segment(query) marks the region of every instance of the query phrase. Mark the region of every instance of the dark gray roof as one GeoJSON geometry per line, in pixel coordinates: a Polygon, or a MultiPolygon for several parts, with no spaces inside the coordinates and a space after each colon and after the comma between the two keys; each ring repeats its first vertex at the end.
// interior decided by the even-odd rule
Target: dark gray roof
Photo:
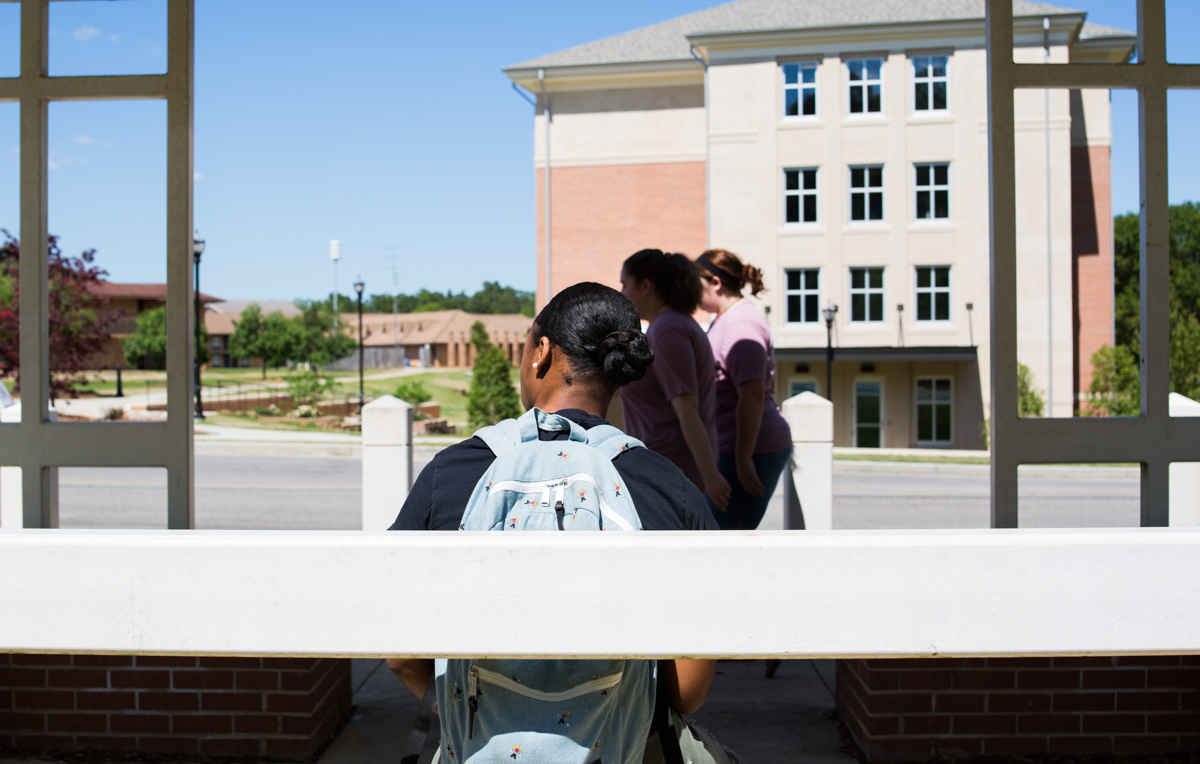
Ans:
{"type": "MultiPolygon", "coordinates": [[[[721,32],[743,32],[967,19],[984,18],[984,0],[737,0],[729,3],[520,63],[507,69],[681,60],[691,58],[686,35],[721,32]]],[[[1080,12],[1073,9],[1027,0],[1013,0],[1014,14],[1018,16],[1049,15],[1080,12]]]]}

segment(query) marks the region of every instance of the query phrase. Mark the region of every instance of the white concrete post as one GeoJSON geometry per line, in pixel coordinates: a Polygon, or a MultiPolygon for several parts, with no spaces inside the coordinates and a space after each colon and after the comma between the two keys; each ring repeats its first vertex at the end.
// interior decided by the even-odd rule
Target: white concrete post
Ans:
{"type": "Polygon", "coordinates": [[[812,392],[804,392],[784,401],[781,408],[792,434],[793,452],[791,465],[783,473],[784,501],[784,528],[790,530],[832,530],[832,518],[833,404],[812,392]]]}
{"type": "MultiPolygon", "coordinates": [[[[1200,462],[1175,462],[1169,466],[1169,523],[1170,527],[1200,526],[1200,462]]],[[[1200,403],[1177,393],[1171,393],[1169,397],[1169,414],[1173,417],[1200,417],[1200,403]]]]}
{"type": "Polygon", "coordinates": [[[412,427],[414,407],[390,395],[384,395],[365,405],[362,411],[362,530],[386,530],[394,521],[411,488],[413,477],[412,427]]]}
{"type": "MultiPolygon", "coordinates": [[[[6,466],[0,468],[0,529],[19,529],[24,528],[22,471],[20,467],[6,466]]],[[[49,481],[52,527],[58,527],[58,467],[49,468],[49,481]]],[[[21,420],[21,402],[18,401],[0,410],[0,423],[17,426],[21,420]]],[[[53,422],[57,422],[57,412],[51,407],[48,419],[53,422]]]]}

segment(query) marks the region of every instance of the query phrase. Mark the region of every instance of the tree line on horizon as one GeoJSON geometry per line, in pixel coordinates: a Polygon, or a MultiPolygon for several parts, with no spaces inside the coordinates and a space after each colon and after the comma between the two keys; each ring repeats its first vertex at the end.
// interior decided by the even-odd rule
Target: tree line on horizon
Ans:
{"type": "MultiPolygon", "coordinates": [[[[485,281],[481,289],[469,295],[465,291],[455,294],[449,290],[444,293],[423,289],[411,294],[400,294],[395,299],[395,305],[399,313],[415,313],[457,309],[473,314],[519,314],[533,318],[535,302],[535,292],[518,290],[510,286],[502,286],[497,282],[485,281]]],[[[363,297],[363,310],[367,313],[393,313],[394,300],[392,294],[370,294],[363,297]]],[[[357,310],[357,296],[338,293],[338,313],[351,313],[357,310]]],[[[333,293],[320,301],[332,311],[333,293]]]]}

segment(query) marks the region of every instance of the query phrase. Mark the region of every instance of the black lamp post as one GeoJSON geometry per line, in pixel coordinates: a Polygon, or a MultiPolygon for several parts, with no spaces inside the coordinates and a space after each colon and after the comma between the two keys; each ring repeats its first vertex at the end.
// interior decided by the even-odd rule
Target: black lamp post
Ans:
{"type": "Polygon", "coordinates": [[[195,314],[194,327],[194,351],[195,421],[204,421],[201,393],[200,353],[202,349],[201,340],[201,323],[203,319],[200,286],[200,268],[201,256],[205,248],[205,241],[194,236],[193,245],[193,250],[195,274],[195,297],[194,310],[195,314]]]}
{"type": "Polygon", "coordinates": [[[364,356],[363,333],[363,294],[365,285],[360,275],[354,283],[354,288],[357,294],[359,347],[359,380],[360,384],[359,397],[360,401],[359,410],[360,416],[363,408],[365,398],[364,393],[364,356]]]}
{"type": "Polygon", "coordinates": [[[826,396],[828,400],[832,401],[832,365],[834,356],[834,352],[832,344],[832,327],[834,318],[838,310],[837,305],[828,304],[822,311],[827,330],[827,375],[826,396]]]}

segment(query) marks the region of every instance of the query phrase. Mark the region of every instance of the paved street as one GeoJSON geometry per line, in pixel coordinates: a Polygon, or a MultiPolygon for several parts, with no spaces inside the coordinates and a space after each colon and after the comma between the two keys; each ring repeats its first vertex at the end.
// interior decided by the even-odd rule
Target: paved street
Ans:
{"type": "MultiPolygon", "coordinates": [[[[206,529],[357,529],[360,503],[360,460],[327,456],[262,456],[198,454],[196,464],[197,486],[197,526],[206,529]]],[[[838,529],[900,528],[981,528],[989,526],[987,467],[970,465],[929,465],[837,461],[835,467],[834,527],[838,529]]],[[[1044,468],[1021,480],[1021,524],[1026,527],[1137,526],[1140,487],[1134,469],[1044,468]]],[[[60,470],[60,507],[63,528],[164,528],[166,511],[165,471],[149,469],[101,468],[73,468],[60,470]]],[[[782,528],[782,500],[778,490],[762,529],[782,528]]],[[[419,448],[415,466],[422,469],[434,451],[419,448]]]]}

